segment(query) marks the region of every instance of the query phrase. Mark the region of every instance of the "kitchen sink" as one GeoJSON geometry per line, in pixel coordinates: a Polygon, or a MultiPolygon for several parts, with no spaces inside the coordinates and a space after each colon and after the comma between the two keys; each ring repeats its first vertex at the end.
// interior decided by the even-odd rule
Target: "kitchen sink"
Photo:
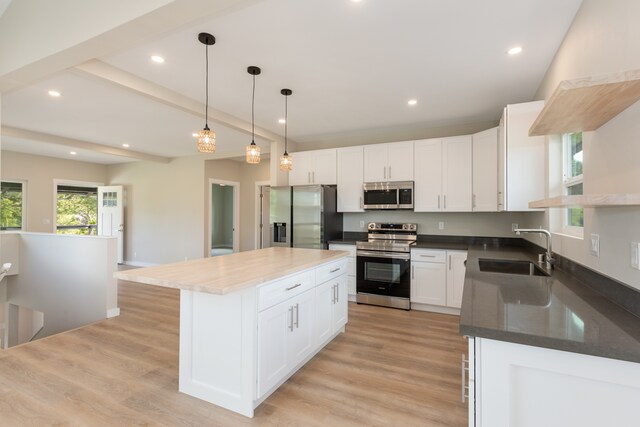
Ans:
{"type": "Polygon", "coordinates": [[[546,271],[534,263],[526,260],[515,260],[493,259],[480,258],[479,261],[478,259],[480,271],[522,275],[537,276],[550,276],[546,271]]]}

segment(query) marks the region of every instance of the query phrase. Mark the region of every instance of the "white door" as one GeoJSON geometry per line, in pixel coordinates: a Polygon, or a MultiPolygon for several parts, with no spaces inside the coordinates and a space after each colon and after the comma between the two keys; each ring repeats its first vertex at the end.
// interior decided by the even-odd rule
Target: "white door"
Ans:
{"type": "Polygon", "coordinates": [[[343,274],[338,279],[333,282],[336,287],[335,296],[335,300],[333,306],[333,332],[337,331],[347,323],[347,303],[348,296],[347,289],[347,284],[348,280],[347,275],[343,274]]]}
{"type": "Polygon", "coordinates": [[[290,368],[287,350],[287,342],[291,333],[293,328],[292,307],[288,302],[283,302],[259,313],[258,318],[258,397],[262,396],[284,377],[290,368]]]}
{"type": "Polygon", "coordinates": [[[123,186],[98,186],[98,209],[97,234],[101,236],[106,236],[117,237],[118,241],[118,252],[117,263],[123,263],[124,223],[123,200],[123,186]]]}
{"type": "Polygon", "coordinates": [[[335,283],[332,280],[324,283],[316,288],[316,333],[318,346],[322,344],[333,334],[333,323],[332,318],[333,314],[334,288],[335,283]]]}
{"type": "Polygon", "coordinates": [[[442,144],[441,139],[429,139],[415,142],[414,171],[415,176],[414,191],[414,210],[417,212],[433,212],[442,210],[442,144]]]}
{"type": "Polygon", "coordinates": [[[315,307],[316,306],[315,289],[312,289],[303,293],[297,297],[289,300],[294,311],[293,316],[293,332],[287,337],[287,354],[290,358],[289,363],[289,370],[296,366],[311,353],[316,343],[315,324],[316,320],[315,307]]]}
{"type": "Polygon", "coordinates": [[[376,144],[372,145],[364,146],[364,182],[376,182],[387,181],[388,149],[388,144],[376,144]]]}
{"type": "Polygon", "coordinates": [[[465,262],[467,258],[467,252],[448,252],[447,291],[447,306],[457,308],[461,307],[465,275],[466,269],[465,262]]]}
{"type": "Polygon", "coordinates": [[[473,208],[474,212],[486,211],[487,212],[494,212],[498,210],[498,128],[496,127],[473,135],[473,208]]]}
{"type": "Polygon", "coordinates": [[[388,154],[387,177],[388,181],[414,181],[414,141],[405,141],[388,144],[388,154]]]}
{"type": "Polygon", "coordinates": [[[363,212],[363,186],[364,164],[364,156],[363,147],[355,147],[341,148],[337,150],[337,208],[338,212],[363,212]]]}
{"type": "Polygon", "coordinates": [[[411,302],[428,304],[442,306],[446,306],[446,265],[442,263],[412,262],[411,266],[412,270],[411,283],[411,302]]]}
{"type": "Polygon", "coordinates": [[[443,201],[442,207],[444,211],[459,212],[470,212],[472,209],[472,137],[470,135],[445,138],[442,141],[443,185],[442,183],[443,201]]]}
{"type": "Polygon", "coordinates": [[[336,180],[336,149],[329,149],[325,150],[318,150],[311,152],[314,160],[314,164],[311,176],[313,184],[332,185],[336,185],[337,181],[336,180]]]}

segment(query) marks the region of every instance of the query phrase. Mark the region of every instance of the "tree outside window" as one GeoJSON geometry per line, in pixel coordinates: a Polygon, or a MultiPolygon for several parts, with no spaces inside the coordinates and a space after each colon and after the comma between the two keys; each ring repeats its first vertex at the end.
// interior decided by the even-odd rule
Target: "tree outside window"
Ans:
{"type": "Polygon", "coordinates": [[[23,183],[3,181],[0,184],[0,230],[21,230],[23,223],[24,200],[23,193],[23,183]]]}

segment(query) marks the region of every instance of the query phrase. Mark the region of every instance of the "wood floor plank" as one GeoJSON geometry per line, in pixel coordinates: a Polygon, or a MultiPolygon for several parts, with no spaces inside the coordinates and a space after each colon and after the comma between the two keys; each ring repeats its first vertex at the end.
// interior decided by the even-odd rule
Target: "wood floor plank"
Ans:
{"type": "Polygon", "coordinates": [[[458,318],[454,316],[350,304],[347,331],[338,337],[257,408],[252,420],[178,392],[179,294],[177,290],[123,282],[119,282],[120,316],[0,352],[0,426],[47,425],[99,426],[130,425],[199,426],[464,426],[467,422],[466,405],[460,402],[460,354],[466,352],[466,342],[458,333],[458,318]]]}

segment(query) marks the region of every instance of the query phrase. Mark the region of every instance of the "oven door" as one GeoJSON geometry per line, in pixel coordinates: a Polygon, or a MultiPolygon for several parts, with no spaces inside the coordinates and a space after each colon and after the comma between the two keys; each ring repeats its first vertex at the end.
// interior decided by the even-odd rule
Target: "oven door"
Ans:
{"type": "Polygon", "coordinates": [[[409,299],[410,295],[410,254],[387,253],[383,252],[377,253],[373,251],[358,251],[357,256],[357,293],[370,294],[409,299]]]}

